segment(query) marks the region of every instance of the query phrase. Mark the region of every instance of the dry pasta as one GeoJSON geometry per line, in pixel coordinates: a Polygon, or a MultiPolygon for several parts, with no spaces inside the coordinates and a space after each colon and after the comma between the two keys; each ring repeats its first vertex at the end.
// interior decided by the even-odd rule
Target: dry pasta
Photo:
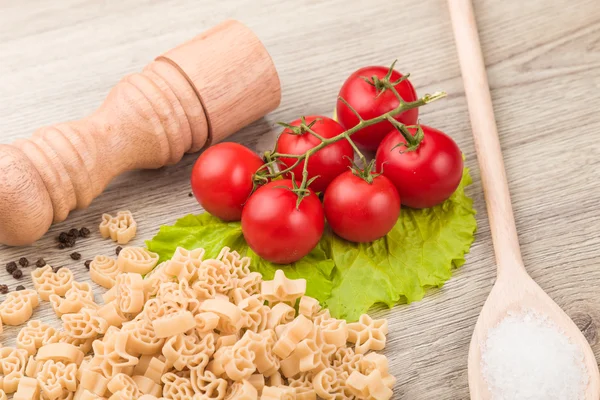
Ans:
{"type": "Polygon", "coordinates": [[[37,293],[32,290],[22,290],[7,294],[6,298],[0,305],[0,318],[3,324],[15,326],[22,324],[28,320],[32,315],[34,310],[39,304],[39,298],[37,293]]]}
{"type": "MultiPolygon", "coordinates": [[[[15,393],[33,399],[177,399],[305,400],[328,399],[386,400],[391,398],[395,378],[389,374],[387,357],[373,352],[384,348],[388,322],[363,315],[358,322],[350,324],[332,317],[315,299],[305,296],[306,281],[287,279],[283,271],[278,271],[272,281],[263,281],[261,275],[250,271],[249,259],[226,247],[216,259],[205,259],[203,249],[189,250],[178,248],[172,260],[157,266],[158,256],[142,248],[130,247],[122,250],[117,260],[101,256],[95,258],[90,267],[91,279],[110,290],[103,295],[104,305],[97,305],[89,284],[74,282],[70,272],[56,273],[49,267],[36,270],[33,277],[40,296],[49,299],[64,325],[60,331],[38,321],[30,321],[17,336],[17,349],[0,348],[0,372],[4,373],[3,388],[6,393],[15,393]]],[[[39,302],[37,292],[26,290],[9,294],[0,307],[0,315],[7,324],[25,322],[39,302]]],[[[110,218],[106,217],[105,228],[111,237],[110,218]]]]}
{"type": "Polygon", "coordinates": [[[126,244],[135,237],[137,230],[137,224],[133,218],[133,216],[130,211],[118,211],[116,218],[108,214],[103,214],[99,228],[102,238],[110,238],[114,241],[120,244],[126,244]]]}
{"type": "Polygon", "coordinates": [[[120,272],[117,265],[116,261],[112,258],[104,256],[95,256],[90,265],[90,277],[93,282],[108,289],[112,288],[114,286],[116,277],[120,272]]]}
{"type": "Polygon", "coordinates": [[[42,268],[38,268],[31,272],[31,276],[35,287],[39,295],[42,300],[49,301],[51,295],[64,296],[71,287],[73,282],[73,273],[67,268],[60,268],[57,272],[49,265],[47,265],[42,268]]]}
{"type": "Polygon", "coordinates": [[[157,254],[140,247],[124,247],[119,254],[117,260],[117,266],[120,272],[129,272],[144,275],[153,270],[157,264],[159,258],[157,254]]]}

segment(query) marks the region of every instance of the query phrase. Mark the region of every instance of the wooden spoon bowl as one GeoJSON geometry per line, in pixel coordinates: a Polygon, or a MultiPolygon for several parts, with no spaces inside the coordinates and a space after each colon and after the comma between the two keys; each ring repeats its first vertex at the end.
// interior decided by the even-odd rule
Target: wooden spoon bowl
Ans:
{"type": "Polygon", "coordinates": [[[489,330],[499,324],[509,311],[520,312],[524,310],[532,310],[541,315],[548,317],[568,338],[574,344],[580,348],[584,356],[584,364],[590,377],[586,392],[585,399],[598,399],[600,391],[598,366],[591,348],[582,333],[569,317],[537,284],[526,272],[522,265],[498,266],[498,278],[483,307],[474,330],[470,346],[468,362],[468,375],[471,399],[490,399],[491,395],[482,374],[481,361],[481,350],[487,338],[489,330]]]}
{"type": "Polygon", "coordinates": [[[481,49],[471,0],[448,0],[456,44],[468,105],[474,140],[480,168],[497,265],[497,280],[482,310],[474,330],[470,347],[468,363],[468,374],[471,399],[476,400],[492,398],[482,374],[482,345],[487,339],[490,329],[498,325],[503,318],[511,311],[532,310],[548,318],[567,336],[572,343],[580,348],[584,357],[583,361],[589,375],[589,379],[585,394],[586,400],[598,400],[600,396],[600,377],[596,360],[588,342],[577,327],[563,310],[533,281],[526,271],[522,260],[500,145],[483,57],[481,49]]]}

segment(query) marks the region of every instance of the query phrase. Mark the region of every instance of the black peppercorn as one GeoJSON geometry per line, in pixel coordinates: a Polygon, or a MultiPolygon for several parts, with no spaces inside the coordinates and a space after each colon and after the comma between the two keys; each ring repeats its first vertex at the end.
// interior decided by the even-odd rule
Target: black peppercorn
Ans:
{"type": "Polygon", "coordinates": [[[120,253],[122,249],[122,247],[121,246],[117,246],[115,250],[116,255],[118,256],[120,253]]]}
{"type": "Polygon", "coordinates": [[[61,250],[66,248],[66,244],[64,243],[59,243],[57,247],[59,248],[57,249],[61,249],[61,250]]]}
{"type": "Polygon", "coordinates": [[[26,288],[22,285],[18,285],[16,288],[17,291],[25,290],[26,288]]]}
{"type": "Polygon", "coordinates": [[[11,274],[18,268],[16,262],[12,261],[14,262],[11,262],[7,263],[6,267],[6,271],[10,274],[11,274]]]}
{"type": "Polygon", "coordinates": [[[188,197],[193,197],[193,193],[191,191],[188,195],[188,197]]]}
{"type": "Polygon", "coordinates": [[[65,243],[66,247],[73,247],[75,245],[76,241],[77,240],[75,236],[69,236],[66,242],[65,243]]]}
{"type": "Polygon", "coordinates": [[[5,294],[9,292],[8,286],[5,284],[0,284],[0,294],[5,294]]]}
{"type": "Polygon", "coordinates": [[[18,269],[14,271],[13,270],[12,277],[16,279],[21,279],[23,277],[23,273],[22,270],[18,269]]]}
{"type": "Polygon", "coordinates": [[[68,234],[65,232],[61,232],[58,237],[58,241],[62,243],[65,243],[68,237],[68,234]]]}
{"type": "Polygon", "coordinates": [[[22,256],[19,260],[19,264],[23,267],[25,267],[29,266],[29,262],[27,258],[23,257],[22,256]]]}
{"type": "Polygon", "coordinates": [[[81,258],[81,254],[77,252],[74,252],[70,254],[70,257],[74,260],[80,260],[81,258]]]}
{"type": "Polygon", "coordinates": [[[90,233],[91,233],[89,229],[85,227],[82,227],[79,231],[79,236],[83,238],[85,238],[89,237],[90,233]]]}
{"type": "Polygon", "coordinates": [[[86,260],[84,264],[86,268],[87,269],[89,270],[90,269],[90,265],[92,261],[93,260],[86,260]]]}
{"type": "Polygon", "coordinates": [[[78,230],[75,228],[74,228],[70,230],[69,229],[68,236],[77,237],[79,236],[79,230],[78,230]]]}
{"type": "Polygon", "coordinates": [[[46,261],[42,258],[41,258],[37,260],[35,265],[36,265],[37,268],[40,268],[45,266],[46,265],[46,261]]]}
{"type": "Polygon", "coordinates": [[[61,266],[57,266],[59,267],[54,267],[53,270],[54,273],[56,273],[63,267],[61,266]]]}

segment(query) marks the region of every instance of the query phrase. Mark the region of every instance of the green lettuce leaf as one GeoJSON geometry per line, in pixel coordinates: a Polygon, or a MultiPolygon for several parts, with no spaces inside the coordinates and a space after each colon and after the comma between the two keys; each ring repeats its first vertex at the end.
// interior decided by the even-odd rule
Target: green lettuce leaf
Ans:
{"type": "Polygon", "coordinates": [[[390,233],[383,238],[368,244],[351,243],[336,236],[332,238],[331,254],[336,266],[333,275],[334,288],[330,297],[325,303],[334,316],[354,320],[376,303],[383,303],[391,307],[398,302],[410,302],[422,299],[428,287],[441,287],[451,276],[452,270],[462,265],[473,241],[476,228],[475,212],[472,207],[472,201],[465,193],[464,188],[473,182],[466,169],[460,186],[450,199],[438,206],[420,210],[406,208],[402,209],[400,218],[390,233]]]}
{"type": "Polygon", "coordinates": [[[351,243],[340,238],[327,230],[316,248],[308,255],[297,262],[287,265],[274,264],[262,259],[251,250],[244,240],[239,222],[225,222],[206,213],[199,215],[189,215],[180,219],[172,226],[162,226],[154,238],[146,242],[148,249],[160,255],[160,261],[169,260],[178,246],[190,249],[204,247],[208,257],[216,257],[223,247],[227,246],[252,259],[251,269],[261,273],[265,279],[271,279],[277,269],[283,269],[288,277],[295,279],[304,277],[307,281],[307,295],[314,297],[329,308],[333,316],[354,321],[376,303],[383,303],[390,307],[399,302],[410,302],[422,299],[428,287],[441,287],[451,276],[453,269],[462,265],[473,241],[476,225],[472,201],[465,193],[465,188],[473,182],[466,168],[459,188],[446,202],[433,208],[420,210],[403,208],[398,221],[390,233],[383,238],[368,244],[351,243]]]}

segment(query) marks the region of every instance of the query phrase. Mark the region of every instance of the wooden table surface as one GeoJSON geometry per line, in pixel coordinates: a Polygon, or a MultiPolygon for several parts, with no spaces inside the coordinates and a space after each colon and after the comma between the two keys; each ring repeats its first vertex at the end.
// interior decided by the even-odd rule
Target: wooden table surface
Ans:
{"type": "MultiPolygon", "coordinates": [[[[65,0],[50,2],[39,0],[0,0],[0,143],[28,136],[37,126],[85,116],[101,103],[109,89],[124,75],[139,70],[155,56],[226,18],[237,18],[253,28],[267,46],[280,73],[284,93],[279,109],[231,138],[262,152],[271,147],[279,131],[275,121],[288,121],[305,114],[331,114],[339,87],[350,72],[366,64],[388,64],[397,58],[400,71],[412,73],[412,81],[420,94],[437,90],[447,90],[449,97],[422,109],[421,121],[450,133],[463,150],[476,183],[468,190],[475,200],[479,230],[467,262],[441,290],[433,290],[422,302],[397,307],[386,314],[391,322],[387,354],[398,381],[394,399],[468,399],[467,354],[472,328],[495,277],[493,254],[461,80],[445,0],[368,1],[350,0],[260,0],[217,1],[149,0],[108,1],[65,0]]],[[[530,274],[581,327],[600,358],[597,329],[600,323],[600,139],[600,115],[597,104],[600,88],[600,21],[597,0],[511,1],[479,0],[475,3],[525,263],[530,274]]],[[[85,226],[93,230],[94,237],[79,243],[76,248],[86,259],[114,252],[114,244],[100,239],[96,229],[102,213],[130,209],[140,223],[135,245],[153,236],[161,224],[171,223],[183,215],[202,211],[189,193],[188,177],[196,155],[188,155],[177,166],[151,171],[132,172],[118,178],[87,210],[77,211],[65,222],[53,228],[41,241],[28,248],[0,247],[0,265],[24,256],[33,261],[42,256],[54,266],[69,266],[81,280],[88,277],[82,261],[71,261],[68,250],[57,250],[55,236],[62,230],[85,226]]],[[[29,277],[17,282],[1,268],[0,284],[32,286],[29,277]]],[[[58,324],[47,302],[33,316],[58,324]]],[[[7,328],[1,337],[2,345],[13,344],[17,328],[7,328]]]]}

